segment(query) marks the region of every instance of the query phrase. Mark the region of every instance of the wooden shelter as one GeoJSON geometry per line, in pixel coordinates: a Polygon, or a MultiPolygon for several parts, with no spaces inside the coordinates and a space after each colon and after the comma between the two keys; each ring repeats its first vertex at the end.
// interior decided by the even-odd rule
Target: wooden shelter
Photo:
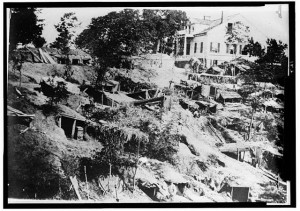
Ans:
{"type": "Polygon", "coordinates": [[[82,139],[85,131],[83,128],[85,128],[85,124],[86,118],[81,115],[75,111],[63,105],[59,105],[58,124],[58,126],[64,130],[65,131],[65,135],[69,138],[82,139]]]}
{"type": "Polygon", "coordinates": [[[29,127],[32,120],[34,119],[35,115],[33,114],[26,114],[21,111],[11,107],[12,106],[7,106],[7,113],[8,121],[8,125],[19,124],[25,125],[29,127]]]}
{"type": "Polygon", "coordinates": [[[235,102],[241,102],[242,98],[238,93],[234,92],[224,91],[220,91],[217,100],[222,103],[225,104],[228,102],[234,103],[235,102]]]}

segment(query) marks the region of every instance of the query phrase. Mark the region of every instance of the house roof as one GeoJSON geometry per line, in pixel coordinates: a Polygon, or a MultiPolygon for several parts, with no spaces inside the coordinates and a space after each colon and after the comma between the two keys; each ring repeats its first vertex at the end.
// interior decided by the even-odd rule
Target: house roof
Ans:
{"type": "Polygon", "coordinates": [[[7,116],[13,116],[24,117],[28,117],[32,118],[36,115],[32,114],[33,115],[29,114],[26,114],[21,111],[11,107],[12,106],[7,106],[7,116]]]}
{"type": "Polygon", "coordinates": [[[125,94],[120,92],[113,94],[108,92],[104,92],[104,93],[107,98],[112,100],[118,103],[130,103],[136,101],[134,98],[129,97],[125,94]]]}
{"type": "Polygon", "coordinates": [[[193,23],[205,25],[211,25],[213,21],[214,22],[216,20],[203,19],[197,18],[193,18],[192,22],[193,20],[193,23]]]}
{"type": "Polygon", "coordinates": [[[213,70],[220,73],[220,72],[224,72],[226,70],[219,68],[221,67],[215,66],[211,67],[213,70]]]}
{"type": "MultiPolygon", "coordinates": [[[[75,58],[91,59],[91,56],[87,53],[83,51],[80,49],[70,49],[68,53],[70,56],[74,56],[71,58],[75,58]]],[[[44,48],[42,49],[48,52],[56,57],[61,58],[65,58],[66,56],[62,54],[61,50],[53,48],[44,48]]]]}
{"type": "Polygon", "coordinates": [[[198,19],[198,22],[197,21],[197,19],[195,23],[197,23],[201,24],[204,25],[208,25],[208,28],[205,29],[201,31],[196,32],[193,34],[201,34],[206,33],[212,29],[224,23],[225,22],[229,21],[230,19],[238,15],[239,14],[233,14],[235,15],[228,16],[223,18],[223,22],[221,18],[220,19],[210,20],[206,20],[198,19]]]}
{"type": "Polygon", "coordinates": [[[284,90],[282,90],[276,89],[275,91],[275,95],[284,94],[284,90]]]}
{"type": "Polygon", "coordinates": [[[225,91],[221,91],[220,93],[220,97],[221,95],[223,99],[240,99],[242,98],[238,93],[234,92],[225,91]]]}
{"type": "Polygon", "coordinates": [[[271,100],[267,100],[269,101],[266,101],[262,104],[267,107],[272,107],[278,109],[283,109],[284,107],[276,102],[277,101],[271,100]]]}
{"type": "Polygon", "coordinates": [[[260,88],[269,89],[274,89],[277,87],[273,84],[268,82],[255,82],[255,85],[260,88]]]}
{"type": "Polygon", "coordinates": [[[85,117],[68,107],[63,105],[58,105],[58,109],[61,116],[67,117],[73,119],[75,119],[81,121],[85,121],[86,119],[85,117]]]}
{"type": "Polygon", "coordinates": [[[229,90],[237,90],[242,88],[238,85],[236,84],[225,84],[215,83],[211,83],[211,86],[217,88],[221,89],[222,90],[226,89],[229,90]]]}
{"type": "Polygon", "coordinates": [[[114,87],[120,84],[118,83],[120,82],[113,80],[105,80],[107,81],[102,81],[101,84],[103,86],[110,86],[114,87]]]}

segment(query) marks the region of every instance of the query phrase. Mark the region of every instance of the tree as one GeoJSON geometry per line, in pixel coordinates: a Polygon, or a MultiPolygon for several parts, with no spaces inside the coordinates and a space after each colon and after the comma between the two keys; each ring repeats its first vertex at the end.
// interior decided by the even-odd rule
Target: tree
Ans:
{"type": "Polygon", "coordinates": [[[14,72],[15,70],[19,71],[19,87],[21,87],[22,79],[22,67],[25,60],[24,55],[19,51],[14,50],[11,54],[11,58],[13,62],[13,68],[14,72]]]}
{"type": "Polygon", "coordinates": [[[242,22],[238,21],[239,22],[235,22],[232,26],[232,28],[227,27],[226,29],[226,33],[225,37],[228,43],[232,44],[243,43],[247,42],[249,39],[249,31],[250,33],[249,27],[243,24],[242,22]]]}
{"type": "Polygon", "coordinates": [[[17,43],[27,44],[33,42],[33,44],[37,44],[38,46],[36,47],[42,47],[45,42],[44,38],[41,37],[42,32],[43,28],[43,20],[38,18],[36,14],[40,11],[35,8],[31,7],[27,7],[29,8],[12,8],[11,10],[10,27],[9,38],[10,50],[16,49],[17,43]]]}
{"type": "Polygon", "coordinates": [[[108,67],[118,67],[123,59],[138,53],[142,47],[142,43],[141,41],[144,34],[144,28],[139,19],[139,10],[126,9],[119,12],[112,12],[104,16],[92,19],[91,24],[80,34],[76,40],[76,45],[84,49],[88,50],[90,54],[94,57],[98,74],[97,82],[101,81],[108,67]]]}
{"type": "Polygon", "coordinates": [[[259,81],[276,83],[283,84],[284,82],[283,80],[286,75],[288,66],[288,59],[286,55],[285,56],[285,51],[288,46],[280,41],[276,41],[275,39],[268,39],[266,43],[267,45],[267,49],[262,48],[261,44],[257,42],[254,42],[252,38],[245,47],[245,51],[251,56],[255,56],[259,58],[255,61],[257,65],[249,70],[250,71],[246,71],[241,75],[246,76],[248,75],[253,77],[255,81],[259,81]]]}
{"type": "Polygon", "coordinates": [[[61,50],[61,52],[65,57],[66,55],[65,77],[66,79],[70,79],[73,73],[72,70],[69,60],[70,46],[75,43],[74,42],[73,38],[75,34],[75,28],[79,26],[80,24],[77,18],[73,12],[69,12],[71,13],[65,13],[62,18],[61,16],[60,22],[56,25],[55,26],[56,29],[59,34],[55,41],[51,43],[51,47],[61,50]]]}
{"type": "Polygon", "coordinates": [[[55,81],[53,79],[49,78],[47,82],[43,81],[39,84],[41,84],[41,89],[44,94],[45,95],[50,98],[49,103],[51,106],[52,108],[54,102],[56,104],[63,100],[68,98],[69,94],[66,87],[66,83],[62,81],[58,81],[56,84],[55,81]]]}
{"type": "MultiPolygon", "coordinates": [[[[125,9],[119,12],[112,12],[104,16],[96,18],[93,18],[91,24],[78,37],[75,42],[78,47],[85,49],[93,56],[96,64],[98,74],[97,78],[97,82],[101,81],[105,73],[109,67],[119,67],[122,62],[125,59],[133,55],[138,55],[142,53],[145,53],[152,49],[155,44],[153,43],[161,42],[163,39],[174,35],[176,30],[182,26],[187,18],[185,13],[180,11],[162,10],[143,10],[143,14],[141,16],[139,10],[125,9]]],[[[163,52],[172,41],[170,38],[162,49],[163,52]]]]}
{"type": "MultiPolygon", "coordinates": [[[[233,54],[236,54],[237,50],[237,44],[241,43],[245,43],[248,41],[249,37],[249,31],[250,33],[249,27],[243,24],[242,22],[238,21],[236,22],[230,26],[226,27],[226,33],[225,35],[226,43],[232,45],[230,46],[234,47],[233,52],[233,54]]],[[[232,65],[231,66],[232,75],[235,76],[235,67],[236,66],[232,65]]]]}
{"type": "Polygon", "coordinates": [[[71,13],[65,13],[62,18],[61,16],[60,22],[56,25],[54,25],[58,33],[59,33],[57,38],[56,39],[52,44],[51,42],[51,47],[59,49],[65,54],[68,54],[70,49],[70,45],[74,43],[73,38],[75,34],[75,33],[74,29],[80,25],[77,18],[73,12],[69,12],[71,13]]]}
{"type": "Polygon", "coordinates": [[[185,12],[178,10],[156,10],[144,9],[142,14],[143,20],[143,25],[148,29],[149,33],[148,39],[153,43],[155,43],[153,51],[157,52],[161,51],[160,52],[164,53],[166,51],[171,54],[175,32],[181,29],[187,24],[188,20],[185,12]]]}
{"type": "Polygon", "coordinates": [[[265,49],[262,47],[260,43],[256,42],[255,43],[252,36],[249,40],[248,44],[246,46],[245,44],[244,50],[250,57],[252,56],[259,57],[263,57],[265,53],[265,49]]]}
{"type": "Polygon", "coordinates": [[[43,45],[47,42],[46,41],[43,37],[37,37],[32,41],[34,45],[36,48],[40,48],[44,46],[43,45]]]}

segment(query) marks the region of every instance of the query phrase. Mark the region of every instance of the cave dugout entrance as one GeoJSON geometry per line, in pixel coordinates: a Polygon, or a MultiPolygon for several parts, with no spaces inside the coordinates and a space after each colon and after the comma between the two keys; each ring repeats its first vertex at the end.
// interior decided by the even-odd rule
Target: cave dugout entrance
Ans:
{"type": "Polygon", "coordinates": [[[85,128],[83,127],[85,127],[84,122],[84,121],[72,118],[65,116],[60,116],[58,120],[58,126],[63,129],[67,138],[76,139],[77,139],[78,135],[77,136],[78,128],[79,127],[85,128]]]}

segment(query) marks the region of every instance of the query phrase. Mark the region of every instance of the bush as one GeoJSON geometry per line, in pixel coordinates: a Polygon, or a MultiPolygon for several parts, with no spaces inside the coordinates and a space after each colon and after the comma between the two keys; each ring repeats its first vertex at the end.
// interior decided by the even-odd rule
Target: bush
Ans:
{"type": "MultiPolygon", "coordinates": [[[[173,131],[174,126],[171,120],[165,124],[162,124],[159,118],[155,116],[152,112],[143,110],[143,109],[136,107],[122,107],[122,108],[113,110],[109,109],[99,110],[93,114],[93,118],[97,120],[103,119],[107,121],[115,122],[119,128],[127,128],[134,131],[132,137],[122,145],[126,153],[131,153],[136,154],[139,142],[137,138],[135,137],[136,133],[142,133],[148,135],[148,142],[140,141],[140,146],[139,151],[140,155],[148,157],[157,159],[161,161],[167,161],[172,162],[172,158],[174,154],[178,151],[179,142],[183,138],[173,131]]],[[[101,135],[104,136],[98,140],[106,140],[105,136],[101,135]]],[[[109,136],[110,140],[113,137],[109,136]]],[[[121,137],[114,137],[117,138],[123,138],[121,137]]],[[[104,143],[104,147],[107,147],[104,143]]]]}
{"type": "Polygon", "coordinates": [[[53,155],[44,148],[45,142],[49,142],[48,138],[43,134],[36,132],[30,130],[23,134],[19,135],[18,136],[20,129],[24,129],[24,126],[19,125],[15,125],[9,128],[8,133],[8,139],[10,142],[8,145],[8,178],[9,186],[8,197],[25,198],[37,198],[42,199],[51,198],[59,191],[59,181],[60,175],[58,169],[58,167],[53,165],[53,155]]]}

